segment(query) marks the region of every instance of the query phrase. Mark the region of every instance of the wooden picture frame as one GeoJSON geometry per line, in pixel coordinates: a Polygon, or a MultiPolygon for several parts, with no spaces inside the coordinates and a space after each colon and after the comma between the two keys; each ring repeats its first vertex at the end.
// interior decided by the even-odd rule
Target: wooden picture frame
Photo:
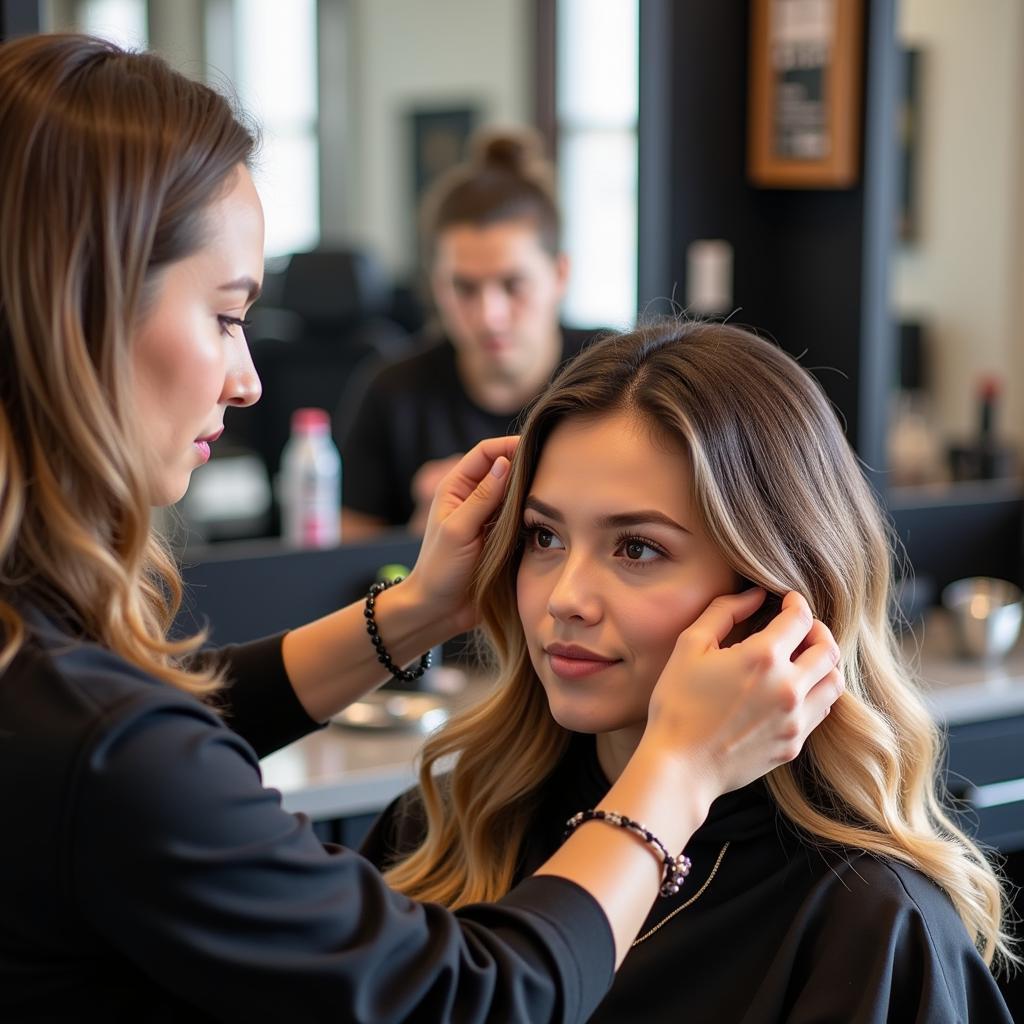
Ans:
{"type": "Polygon", "coordinates": [[[863,66],[864,0],[751,0],[750,72],[748,118],[748,177],[754,185],[769,188],[839,189],[854,186],[859,178],[863,66]]]}

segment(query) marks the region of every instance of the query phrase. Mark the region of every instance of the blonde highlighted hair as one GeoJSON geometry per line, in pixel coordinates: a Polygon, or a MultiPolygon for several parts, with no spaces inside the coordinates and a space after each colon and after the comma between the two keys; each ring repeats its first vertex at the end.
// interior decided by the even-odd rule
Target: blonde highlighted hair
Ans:
{"type": "Polygon", "coordinates": [[[1015,959],[1003,928],[1004,898],[994,869],[942,806],[938,790],[941,736],[902,663],[890,619],[891,544],[882,514],[823,392],[811,376],[778,348],[735,326],[667,320],[598,343],[577,357],[537,401],[525,421],[503,507],[490,533],[475,586],[483,623],[499,667],[499,684],[491,698],[432,737],[424,748],[420,777],[429,830],[421,847],[386,873],[390,884],[413,897],[456,906],[499,898],[512,884],[523,839],[544,782],[563,754],[569,735],[554,720],[530,661],[515,602],[523,506],[546,439],[564,418],[628,412],[683,444],[690,457],[694,502],[704,528],[736,573],[778,594],[795,589],[803,594],[842,648],[847,691],[795,761],[770,773],[767,784],[779,811],[811,841],[858,849],[909,864],[935,881],[948,895],[986,961],[1015,959]],[[453,771],[437,778],[438,760],[457,754],[453,771]]]}
{"type": "Polygon", "coordinates": [[[24,642],[25,628],[18,606],[25,602],[42,604],[57,612],[82,638],[97,642],[173,685],[199,694],[217,686],[216,673],[183,671],[179,658],[196,649],[202,637],[173,642],[166,637],[181,599],[181,581],[174,561],[150,529],[150,507],[140,452],[131,374],[131,341],[163,268],[193,252],[202,244],[206,209],[254,151],[254,136],[219,94],[178,74],[153,54],[124,52],[109,42],[77,35],[43,35],[0,44],[0,288],[0,667],[9,663],[24,642]]]}

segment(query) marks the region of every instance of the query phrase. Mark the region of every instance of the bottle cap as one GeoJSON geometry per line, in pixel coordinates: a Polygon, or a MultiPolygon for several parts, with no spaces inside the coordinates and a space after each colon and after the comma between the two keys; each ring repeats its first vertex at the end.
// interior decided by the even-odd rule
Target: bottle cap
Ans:
{"type": "Polygon", "coordinates": [[[330,417],[325,409],[307,407],[294,410],[291,419],[291,429],[293,433],[313,434],[328,433],[330,426],[330,417]]]}
{"type": "Polygon", "coordinates": [[[1001,389],[1001,381],[999,377],[994,375],[986,375],[981,377],[978,383],[978,395],[983,400],[990,401],[1000,397],[1001,389]]]}

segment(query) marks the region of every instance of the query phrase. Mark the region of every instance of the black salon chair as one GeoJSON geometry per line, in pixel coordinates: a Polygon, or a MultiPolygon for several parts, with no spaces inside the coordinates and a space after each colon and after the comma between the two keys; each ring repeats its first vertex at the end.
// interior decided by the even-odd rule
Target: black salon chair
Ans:
{"type": "Polygon", "coordinates": [[[281,450],[289,437],[291,413],[299,407],[321,407],[333,413],[346,384],[356,366],[369,356],[397,356],[408,348],[410,334],[387,315],[392,291],[390,279],[379,263],[366,250],[321,248],[292,256],[277,283],[278,305],[260,303],[253,309],[248,334],[252,356],[263,385],[263,397],[253,409],[229,410],[225,440],[259,453],[272,480],[278,472],[281,450]]]}

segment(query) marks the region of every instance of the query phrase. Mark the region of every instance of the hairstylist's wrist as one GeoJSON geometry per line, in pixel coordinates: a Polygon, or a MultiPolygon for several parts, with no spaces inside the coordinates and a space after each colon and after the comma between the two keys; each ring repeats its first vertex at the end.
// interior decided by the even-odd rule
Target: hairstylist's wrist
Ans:
{"type": "Polygon", "coordinates": [[[414,570],[408,578],[380,593],[376,601],[376,621],[389,653],[400,664],[429,650],[453,636],[444,609],[439,607],[424,594],[418,584],[414,570]]]}
{"type": "Polygon", "coordinates": [[[706,767],[676,747],[670,748],[646,733],[616,782],[598,807],[627,815],[641,822],[653,831],[673,853],[679,852],[707,817],[711,804],[720,794],[714,786],[706,767]]]}

